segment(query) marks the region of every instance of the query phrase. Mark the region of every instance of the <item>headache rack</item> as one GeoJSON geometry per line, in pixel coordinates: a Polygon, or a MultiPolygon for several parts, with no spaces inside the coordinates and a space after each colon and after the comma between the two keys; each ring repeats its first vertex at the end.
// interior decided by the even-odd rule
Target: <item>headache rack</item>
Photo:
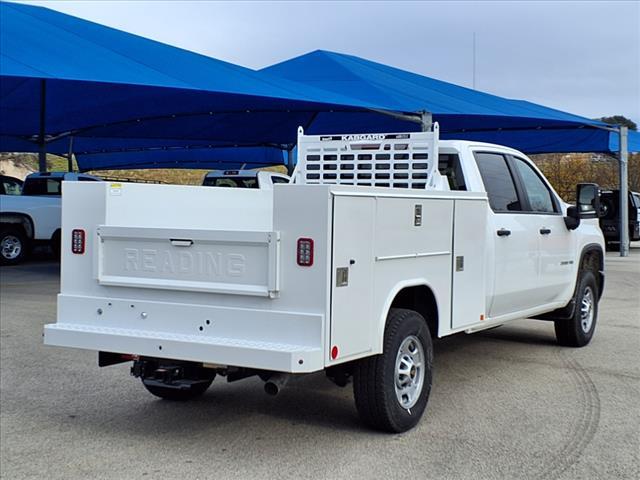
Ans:
{"type": "Polygon", "coordinates": [[[421,189],[438,187],[441,178],[438,169],[438,145],[439,127],[435,122],[432,131],[388,134],[309,135],[305,135],[302,128],[298,128],[298,161],[293,175],[295,184],[336,184],[366,186],[421,189]]]}

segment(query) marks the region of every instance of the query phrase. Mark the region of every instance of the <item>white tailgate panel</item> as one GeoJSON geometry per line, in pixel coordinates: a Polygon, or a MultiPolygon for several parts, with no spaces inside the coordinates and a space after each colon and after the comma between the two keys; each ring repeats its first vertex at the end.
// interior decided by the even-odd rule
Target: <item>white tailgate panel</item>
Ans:
{"type": "Polygon", "coordinates": [[[488,208],[486,200],[457,200],[455,203],[453,272],[452,319],[452,330],[479,322],[486,317],[485,304],[485,252],[487,208],[488,208]]]}
{"type": "Polygon", "coordinates": [[[332,277],[332,303],[330,348],[338,347],[338,360],[343,361],[354,355],[370,351],[372,347],[372,302],[374,277],[373,272],[373,247],[376,199],[371,197],[344,197],[336,196],[334,200],[334,223],[332,277]],[[342,286],[337,283],[340,279],[336,275],[337,269],[345,269],[348,273],[347,284],[342,286]]]}
{"type": "Polygon", "coordinates": [[[100,226],[98,230],[99,241],[98,268],[98,280],[101,285],[123,286],[266,296],[274,296],[278,289],[277,280],[278,234],[271,232],[218,231],[177,229],[100,226]]]}

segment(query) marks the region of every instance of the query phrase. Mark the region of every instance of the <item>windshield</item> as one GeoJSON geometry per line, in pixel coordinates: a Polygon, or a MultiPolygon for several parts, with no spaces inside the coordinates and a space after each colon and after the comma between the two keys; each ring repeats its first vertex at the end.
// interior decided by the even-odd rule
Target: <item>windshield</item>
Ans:
{"type": "Polygon", "coordinates": [[[61,187],[62,181],[61,179],[47,178],[32,178],[26,180],[23,187],[23,195],[61,195],[61,187]]]}
{"type": "Polygon", "coordinates": [[[258,188],[258,183],[256,177],[241,177],[209,177],[204,179],[203,185],[206,186],[224,187],[239,188],[258,188]]]}

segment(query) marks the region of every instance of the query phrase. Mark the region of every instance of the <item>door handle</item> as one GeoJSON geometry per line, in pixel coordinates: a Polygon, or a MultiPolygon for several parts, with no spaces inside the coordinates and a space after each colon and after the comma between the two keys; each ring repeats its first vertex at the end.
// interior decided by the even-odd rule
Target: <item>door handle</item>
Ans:
{"type": "Polygon", "coordinates": [[[174,246],[179,247],[189,247],[193,245],[193,240],[189,239],[170,239],[170,243],[174,246]]]}
{"type": "Polygon", "coordinates": [[[543,235],[547,235],[551,233],[551,229],[547,228],[542,228],[538,231],[543,235]]]}
{"type": "Polygon", "coordinates": [[[511,235],[511,231],[507,229],[503,228],[502,228],[497,231],[497,235],[502,237],[503,236],[507,236],[511,235]]]}

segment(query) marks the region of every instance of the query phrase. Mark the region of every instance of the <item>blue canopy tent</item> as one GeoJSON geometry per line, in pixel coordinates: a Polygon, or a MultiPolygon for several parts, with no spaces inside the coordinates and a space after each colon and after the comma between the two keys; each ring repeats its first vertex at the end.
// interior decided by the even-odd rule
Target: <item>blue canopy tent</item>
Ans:
{"type": "MultiPolygon", "coordinates": [[[[626,227],[627,209],[627,157],[629,151],[640,151],[640,134],[633,132],[628,133],[626,127],[621,128],[521,100],[512,100],[459,86],[353,56],[325,51],[315,51],[263,69],[263,73],[298,82],[332,92],[344,94],[359,101],[376,105],[382,109],[410,112],[426,111],[439,123],[441,138],[474,140],[507,145],[527,153],[588,152],[619,152],[621,209],[621,256],[628,254],[628,231],[626,227]]],[[[328,126],[316,121],[311,129],[325,130],[328,126]]]]}
{"type": "Polygon", "coordinates": [[[290,149],[295,142],[297,126],[310,124],[319,116],[327,114],[339,130],[354,117],[356,128],[360,122],[375,123],[381,128],[398,129],[400,120],[390,117],[374,122],[373,118],[382,116],[370,109],[371,105],[330,92],[263,75],[251,70],[43,8],[3,2],[0,6],[0,148],[4,151],[40,151],[42,161],[45,151],[62,154],[73,151],[81,168],[124,168],[172,166],[210,168],[235,167],[242,164],[259,165],[282,163],[281,149],[290,149]],[[242,145],[248,149],[228,148],[242,145]]]}
{"type": "MultiPolygon", "coordinates": [[[[615,142],[610,139],[612,126],[599,121],[578,116],[525,101],[508,99],[463,87],[360,58],[354,56],[319,50],[264,68],[261,72],[350,97],[361,102],[375,105],[379,108],[407,112],[428,111],[434,120],[439,122],[441,138],[461,138],[508,145],[527,153],[590,152],[610,152],[615,142]]],[[[640,135],[631,135],[630,147],[635,151],[640,150],[640,135]]],[[[324,130],[328,127],[315,122],[313,129],[324,130]]]]}

